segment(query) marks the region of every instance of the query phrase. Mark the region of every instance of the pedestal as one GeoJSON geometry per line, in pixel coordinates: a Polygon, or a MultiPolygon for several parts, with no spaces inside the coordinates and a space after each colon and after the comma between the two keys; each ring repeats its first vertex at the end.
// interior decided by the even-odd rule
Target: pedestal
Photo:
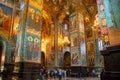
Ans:
{"type": "Polygon", "coordinates": [[[14,75],[18,77],[18,80],[35,80],[40,79],[40,70],[41,66],[40,63],[24,62],[19,62],[15,64],[15,65],[18,69],[19,67],[18,72],[14,72],[14,75]]]}
{"type": "Polygon", "coordinates": [[[8,80],[12,78],[13,74],[14,66],[14,64],[10,63],[4,63],[4,69],[1,73],[1,76],[3,80],[5,79],[9,79],[8,80]]]}
{"type": "Polygon", "coordinates": [[[88,77],[88,72],[87,71],[88,67],[86,66],[71,66],[70,70],[71,68],[71,72],[70,76],[73,77],[88,77]]]}
{"type": "Polygon", "coordinates": [[[101,52],[104,57],[104,65],[105,71],[103,73],[103,79],[108,80],[120,80],[120,45],[116,45],[118,46],[107,47],[106,50],[102,51],[101,52]]]}

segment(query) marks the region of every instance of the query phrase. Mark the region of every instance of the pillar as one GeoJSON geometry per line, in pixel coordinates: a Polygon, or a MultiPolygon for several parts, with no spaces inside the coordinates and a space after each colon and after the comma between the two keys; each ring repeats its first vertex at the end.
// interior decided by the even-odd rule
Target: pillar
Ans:
{"type": "Polygon", "coordinates": [[[103,41],[104,42],[103,45],[104,49],[101,51],[104,58],[104,66],[105,72],[102,73],[105,75],[101,76],[105,79],[112,80],[119,80],[120,78],[120,61],[119,63],[120,55],[120,35],[119,37],[120,33],[120,16],[119,11],[120,13],[120,8],[119,3],[120,5],[120,0],[97,0],[98,8],[99,13],[100,17],[102,24],[101,22],[101,26],[103,41]],[[108,44],[107,45],[106,47],[104,43],[108,44]]]}
{"type": "Polygon", "coordinates": [[[77,72],[79,74],[84,74],[80,76],[87,76],[86,72],[87,74],[87,69],[86,54],[86,50],[85,35],[84,24],[84,20],[83,16],[80,12],[76,12],[70,15],[70,24],[71,22],[70,27],[70,33],[71,47],[71,70],[76,73],[77,72]],[[80,71],[80,72],[77,71],[81,70],[80,71]]]}
{"type": "Polygon", "coordinates": [[[41,37],[42,21],[42,0],[32,1],[34,0],[24,0],[20,1],[20,16],[19,29],[18,38],[17,36],[16,52],[15,65],[14,72],[17,72],[19,74],[19,78],[28,80],[32,80],[39,79],[40,60],[40,54],[41,50],[40,52],[41,37]],[[34,74],[35,76],[32,75],[34,74]]]}
{"type": "Polygon", "coordinates": [[[55,41],[54,39],[55,43],[55,67],[58,67],[58,26],[56,21],[55,26],[55,41]]]}

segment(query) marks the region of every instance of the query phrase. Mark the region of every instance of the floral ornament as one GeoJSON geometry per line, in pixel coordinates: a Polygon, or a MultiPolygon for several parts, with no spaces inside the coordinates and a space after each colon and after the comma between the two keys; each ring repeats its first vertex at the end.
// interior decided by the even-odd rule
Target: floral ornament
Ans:
{"type": "Polygon", "coordinates": [[[103,0],[97,0],[97,2],[99,5],[103,3],[103,0]]]}
{"type": "Polygon", "coordinates": [[[103,11],[104,11],[104,5],[102,5],[104,4],[100,5],[100,10],[103,11]]]}
{"type": "Polygon", "coordinates": [[[107,35],[104,36],[104,41],[107,42],[109,41],[109,39],[107,35]]]}
{"type": "Polygon", "coordinates": [[[107,25],[107,20],[105,19],[102,20],[102,25],[105,26],[107,25]]]}
{"type": "Polygon", "coordinates": [[[101,30],[102,35],[103,34],[107,34],[108,32],[108,28],[107,27],[103,27],[101,30]]]}

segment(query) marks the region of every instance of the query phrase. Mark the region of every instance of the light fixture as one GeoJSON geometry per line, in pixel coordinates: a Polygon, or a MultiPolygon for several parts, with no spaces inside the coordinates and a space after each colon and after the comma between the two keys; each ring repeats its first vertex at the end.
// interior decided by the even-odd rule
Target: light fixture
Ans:
{"type": "Polygon", "coordinates": [[[70,42],[68,38],[68,36],[65,36],[63,40],[63,44],[69,44],[70,42]]]}
{"type": "Polygon", "coordinates": [[[62,46],[63,45],[62,42],[63,40],[62,35],[59,35],[58,38],[58,46],[62,46]]]}

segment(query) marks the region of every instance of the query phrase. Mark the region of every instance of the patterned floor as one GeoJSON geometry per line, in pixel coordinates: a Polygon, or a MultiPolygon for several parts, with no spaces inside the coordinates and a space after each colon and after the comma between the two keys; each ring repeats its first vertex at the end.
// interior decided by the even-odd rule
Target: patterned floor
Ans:
{"type": "MultiPolygon", "coordinates": [[[[61,80],[100,80],[100,78],[94,78],[90,77],[86,77],[84,78],[64,78],[61,80]]],[[[56,78],[57,79],[46,79],[49,80],[60,80],[56,78]]]]}
{"type": "MultiPolygon", "coordinates": [[[[84,77],[80,78],[62,78],[62,80],[100,80],[100,78],[87,77],[83,78],[84,77]]],[[[43,79],[46,80],[60,80],[57,78],[50,78],[48,79],[43,79]]],[[[1,78],[0,76],[0,80],[4,80],[1,78]]],[[[13,79],[11,80],[15,80],[17,79],[13,79]]],[[[39,80],[41,79],[36,79],[39,80]]]]}

